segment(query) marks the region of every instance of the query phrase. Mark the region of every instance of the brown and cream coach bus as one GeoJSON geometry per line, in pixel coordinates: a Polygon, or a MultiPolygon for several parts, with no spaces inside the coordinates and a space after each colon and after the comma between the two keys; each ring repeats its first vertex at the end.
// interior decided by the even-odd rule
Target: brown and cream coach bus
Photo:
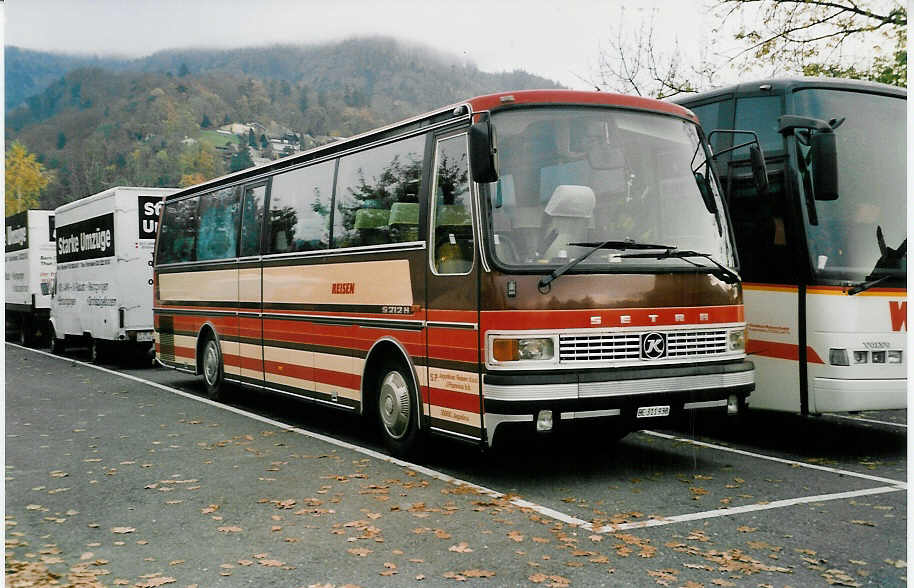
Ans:
{"type": "Polygon", "coordinates": [[[154,296],[157,359],[164,365],[202,375],[209,396],[219,398],[228,382],[290,395],[361,414],[376,422],[391,453],[415,457],[429,432],[491,446],[496,432],[515,427],[546,432],[585,422],[606,423],[607,438],[616,439],[635,428],[705,408],[733,414],[754,388],[754,371],[744,352],[745,322],[732,236],[705,140],[692,112],[673,104],[615,94],[549,90],[488,95],[287,158],[190,187],[166,198],[157,243],[154,296]]]}

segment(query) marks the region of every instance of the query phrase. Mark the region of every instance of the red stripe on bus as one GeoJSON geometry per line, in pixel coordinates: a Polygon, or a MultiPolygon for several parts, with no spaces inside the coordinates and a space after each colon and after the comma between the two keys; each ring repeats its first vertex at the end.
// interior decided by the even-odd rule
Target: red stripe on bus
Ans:
{"type": "Polygon", "coordinates": [[[431,399],[429,403],[432,405],[447,408],[455,409],[476,414],[480,414],[480,401],[478,396],[436,388],[431,388],[430,393],[431,399]]]}
{"type": "Polygon", "coordinates": [[[678,307],[656,308],[604,309],[540,311],[485,311],[481,313],[483,330],[510,330],[627,327],[648,327],[686,325],[695,327],[712,326],[721,323],[735,323],[744,321],[744,305],[729,305],[714,307],[678,307]],[[623,322],[623,317],[627,317],[627,322],[623,322]]]}
{"type": "MultiPolygon", "coordinates": [[[[430,405],[448,408],[457,409],[476,414],[480,414],[480,403],[478,397],[463,393],[459,393],[426,386],[421,386],[421,392],[423,405],[430,405]],[[434,402],[431,399],[433,394],[434,402]]],[[[428,413],[427,407],[425,413],[428,413]]]]}
{"type": "MultiPolygon", "coordinates": [[[[783,359],[795,361],[799,361],[799,346],[795,344],[783,343],[754,339],[750,338],[747,342],[746,350],[747,354],[778,359],[783,359]]],[[[825,363],[815,350],[808,345],[806,348],[806,359],[807,363],[823,364],[825,363]]]]}
{"type": "Polygon", "coordinates": [[[628,107],[657,112],[666,112],[698,122],[693,113],[681,106],[668,102],[659,102],[653,99],[635,96],[605,92],[582,93],[569,90],[522,90],[505,93],[500,93],[477,97],[469,100],[474,112],[497,109],[524,103],[593,104],[628,107]],[[511,100],[504,100],[503,96],[511,95],[511,100]]]}
{"type": "Polygon", "coordinates": [[[174,346],[174,355],[177,357],[182,357],[194,360],[195,358],[195,349],[191,348],[174,346]]]}

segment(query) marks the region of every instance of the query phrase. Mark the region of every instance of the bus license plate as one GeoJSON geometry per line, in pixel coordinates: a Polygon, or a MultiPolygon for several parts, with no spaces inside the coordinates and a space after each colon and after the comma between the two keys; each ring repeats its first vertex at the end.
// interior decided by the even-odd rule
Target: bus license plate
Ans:
{"type": "Polygon", "coordinates": [[[136,333],[136,342],[150,342],[154,341],[154,333],[151,331],[140,331],[136,333]]]}
{"type": "Polygon", "coordinates": [[[637,418],[658,417],[670,415],[670,406],[666,406],[661,406],[641,407],[637,409],[637,418]]]}

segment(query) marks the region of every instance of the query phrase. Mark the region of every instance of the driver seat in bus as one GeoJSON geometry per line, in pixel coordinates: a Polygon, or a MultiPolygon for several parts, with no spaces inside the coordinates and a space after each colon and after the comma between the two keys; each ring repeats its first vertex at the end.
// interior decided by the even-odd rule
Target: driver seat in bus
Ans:
{"type": "Polygon", "coordinates": [[[437,272],[441,274],[460,274],[467,273],[472,267],[473,256],[472,223],[469,214],[464,205],[441,205],[437,213],[435,232],[435,262],[437,272]]]}
{"type": "Polygon", "coordinates": [[[592,221],[596,200],[593,189],[588,186],[572,185],[565,184],[556,187],[544,210],[549,219],[544,224],[544,232],[546,243],[545,258],[550,259],[554,257],[567,257],[567,243],[586,240],[588,229],[592,221]]]}

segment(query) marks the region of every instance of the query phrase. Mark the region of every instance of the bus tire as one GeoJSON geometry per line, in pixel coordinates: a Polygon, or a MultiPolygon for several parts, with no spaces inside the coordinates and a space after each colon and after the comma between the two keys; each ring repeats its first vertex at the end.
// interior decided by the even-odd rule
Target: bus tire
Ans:
{"type": "Polygon", "coordinates": [[[56,355],[60,355],[64,353],[66,345],[65,344],[65,339],[61,338],[57,338],[57,334],[52,324],[50,328],[50,352],[56,355]]]}
{"type": "Polygon", "coordinates": [[[202,371],[207,397],[212,400],[217,401],[224,400],[226,384],[224,380],[224,367],[220,347],[216,338],[210,335],[204,343],[201,362],[202,366],[202,371]]]}
{"type": "Polygon", "coordinates": [[[384,365],[377,380],[377,412],[379,428],[385,445],[390,453],[396,457],[417,460],[422,458],[425,447],[418,424],[418,409],[413,381],[403,361],[393,361],[384,365]]]}

